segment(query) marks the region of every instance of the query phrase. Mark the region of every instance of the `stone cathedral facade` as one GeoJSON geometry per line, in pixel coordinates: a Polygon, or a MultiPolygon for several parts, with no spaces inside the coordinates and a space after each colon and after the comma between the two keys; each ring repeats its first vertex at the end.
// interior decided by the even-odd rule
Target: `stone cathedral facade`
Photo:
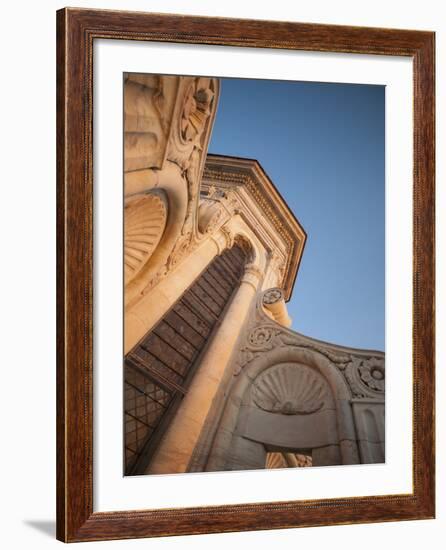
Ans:
{"type": "Polygon", "coordinates": [[[124,358],[124,470],[126,475],[275,468],[384,462],[385,458],[384,415],[384,353],[350,348],[316,340],[293,331],[286,304],[292,294],[307,235],[257,160],[206,154],[218,103],[219,79],[211,78],[126,74],[124,80],[124,277],[125,281],[124,358]]]}

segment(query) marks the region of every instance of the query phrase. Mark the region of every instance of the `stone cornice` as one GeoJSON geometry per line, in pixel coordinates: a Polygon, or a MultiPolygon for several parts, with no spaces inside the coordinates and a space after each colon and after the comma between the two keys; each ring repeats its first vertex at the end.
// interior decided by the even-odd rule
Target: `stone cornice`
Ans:
{"type": "MultiPolygon", "coordinates": [[[[256,160],[217,155],[207,155],[202,182],[202,189],[217,184],[239,191],[240,199],[245,192],[263,213],[262,219],[257,220],[258,225],[266,230],[268,225],[278,235],[284,244],[286,254],[283,278],[281,282],[287,302],[291,295],[307,236],[302,226],[291,211],[273,183],[256,160]]],[[[249,217],[250,213],[246,208],[245,216],[249,217]]]]}

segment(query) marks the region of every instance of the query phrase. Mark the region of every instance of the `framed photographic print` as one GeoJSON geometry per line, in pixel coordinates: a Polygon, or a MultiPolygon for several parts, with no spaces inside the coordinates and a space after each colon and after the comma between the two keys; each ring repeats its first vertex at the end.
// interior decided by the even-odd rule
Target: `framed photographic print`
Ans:
{"type": "Polygon", "coordinates": [[[58,157],[58,345],[57,401],[58,453],[57,537],[66,542],[428,518],[434,515],[434,34],[429,32],[76,9],[67,7],[57,13],[58,48],[57,133],[58,157]]]}

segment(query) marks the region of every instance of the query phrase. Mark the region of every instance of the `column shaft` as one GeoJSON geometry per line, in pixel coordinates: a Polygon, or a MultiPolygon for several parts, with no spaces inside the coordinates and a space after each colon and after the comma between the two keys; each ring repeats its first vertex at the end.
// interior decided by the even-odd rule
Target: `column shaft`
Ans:
{"type": "Polygon", "coordinates": [[[148,469],[148,473],[170,473],[186,471],[190,458],[199,438],[205,420],[229,362],[238,337],[247,317],[252,301],[255,297],[259,280],[259,275],[252,272],[248,267],[236,294],[231,302],[224,318],[213,338],[203,358],[188,392],[184,398],[165,436],[148,469]]]}

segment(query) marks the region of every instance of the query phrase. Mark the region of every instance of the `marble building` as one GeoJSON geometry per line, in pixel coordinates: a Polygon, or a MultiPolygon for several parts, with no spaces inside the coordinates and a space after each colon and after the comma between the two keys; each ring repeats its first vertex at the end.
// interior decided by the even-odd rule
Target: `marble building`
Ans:
{"type": "Polygon", "coordinates": [[[125,337],[124,380],[124,463],[125,475],[299,467],[383,462],[385,458],[384,415],[384,353],[350,348],[316,340],[293,331],[286,303],[291,297],[307,235],[257,160],[206,154],[218,105],[219,79],[211,78],[126,74],[124,80],[124,178],[125,206],[124,219],[125,337]]]}

